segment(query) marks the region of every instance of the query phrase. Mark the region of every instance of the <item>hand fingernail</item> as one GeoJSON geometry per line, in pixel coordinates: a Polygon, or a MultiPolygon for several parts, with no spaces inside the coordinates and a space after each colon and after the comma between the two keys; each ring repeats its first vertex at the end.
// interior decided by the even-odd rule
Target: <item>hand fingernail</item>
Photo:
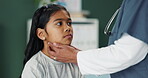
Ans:
{"type": "Polygon", "coordinates": [[[54,43],[52,44],[56,46],[58,44],[54,43]]]}
{"type": "Polygon", "coordinates": [[[49,41],[48,44],[51,44],[49,41]]]}

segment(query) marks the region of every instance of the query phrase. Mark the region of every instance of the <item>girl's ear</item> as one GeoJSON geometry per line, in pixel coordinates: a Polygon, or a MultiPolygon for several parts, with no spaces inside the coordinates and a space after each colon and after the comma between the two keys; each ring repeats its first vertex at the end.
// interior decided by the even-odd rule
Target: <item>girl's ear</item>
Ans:
{"type": "Polygon", "coordinates": [[[45,36],[45,30],[40,28],[37,28],[37,33],[36,33],[39,39],[43,40],[47,39],[45,38],[46,34],[45,36]]]}

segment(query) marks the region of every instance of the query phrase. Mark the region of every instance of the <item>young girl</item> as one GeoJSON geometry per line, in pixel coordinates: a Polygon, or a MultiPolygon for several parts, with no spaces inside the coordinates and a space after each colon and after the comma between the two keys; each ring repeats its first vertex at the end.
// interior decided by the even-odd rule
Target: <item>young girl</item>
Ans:
{"type": "Polygon", "coordinates": [[[73,30],[71,24],[72,20],[71,20],[69,12],[62,6],[54,4],[50,4],[50,5],[40,7],[42,8],[37,9],[32,19],[32,24],[31,29],[29,42],[26,49],[25,53],[24,64],[25,65],[21,76],[23,78],[82,78],[82,76],[79,71],[78,67],[74,64],[70,63],[65,63],[59,62],[48,57],[49,56],[48,51],[49,47],[48,42],[54,43],[58,43],[63,44],[70,45],[73,37],[73,30]]]}

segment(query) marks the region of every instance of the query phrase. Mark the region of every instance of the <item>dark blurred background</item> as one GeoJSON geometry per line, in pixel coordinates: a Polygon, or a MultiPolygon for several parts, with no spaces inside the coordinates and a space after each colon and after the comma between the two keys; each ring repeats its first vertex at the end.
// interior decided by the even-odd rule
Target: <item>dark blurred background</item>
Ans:
{"type": "MultiPolygon", "coordinates": [[[[0,40],[0,62],[0,78],[18,78],[21,73],[22,69],[23,62],[24,52],[26,46],[27,32],[27,20],[31,18],[33,14],[37,7],[37,4],[35,0],[0,0],[0,35],[1,33],[0,40]]],[[[117,8],[119,8],[122,1],[123,0],[82,0],[82,9],[84,10],[88,10],[90,13],[90,15],[86,17],[91,18],[95,18],[99,19],[99,47],[103,47],[107,45],[108,37],[109,36],[104,35],[103,32],[104,28],[108,21],[111,17],[114,12],[115,12],[117,8]]]]}

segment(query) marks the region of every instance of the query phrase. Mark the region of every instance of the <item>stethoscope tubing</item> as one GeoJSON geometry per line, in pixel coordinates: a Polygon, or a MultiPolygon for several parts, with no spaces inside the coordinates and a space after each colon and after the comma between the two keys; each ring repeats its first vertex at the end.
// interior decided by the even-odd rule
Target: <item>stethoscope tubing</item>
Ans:
{"type": "Polygon", "coordinates": [[[120,9],[120,8],[116,10],[116,11],[111,18],[106,25],[104,30],[104,34],[109,35],[110,35],[111,31],[109,31],[109,29],[113,21],[117,15],[120,9]]]}

